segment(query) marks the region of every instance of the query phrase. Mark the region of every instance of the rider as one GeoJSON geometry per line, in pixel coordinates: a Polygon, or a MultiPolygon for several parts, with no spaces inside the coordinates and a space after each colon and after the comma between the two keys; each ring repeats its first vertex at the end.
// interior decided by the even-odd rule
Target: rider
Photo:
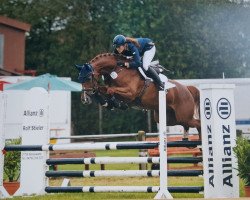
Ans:
{"type": "Polygon", "coordinates": [[[126,56],[132,56],[133,60],[130,62],[122,62],[116,63],[120,66],[124,66],[128,68],[137,68],[141,66],[141,57],[142,59],[142,65],[143,69],[147,72],[145,72],[148,77],[152,78],[157,85],[159,89],[160,90],[164,90],[164,84],[160,79],[160,78],[157,73],[150,65],[151,62],[155,54],[156,49],[154,44],[151,39],[147,38],[134,38],[126,37],[122,35],[116,35],[113,40],[113,45],[115,49],[113,53],[122,54],[126,56]]]}

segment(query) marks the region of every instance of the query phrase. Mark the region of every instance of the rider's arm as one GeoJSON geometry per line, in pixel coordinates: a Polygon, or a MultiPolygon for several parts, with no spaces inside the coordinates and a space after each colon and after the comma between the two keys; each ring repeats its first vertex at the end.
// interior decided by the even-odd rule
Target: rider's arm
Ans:
{"type": "Polygon", "coordinates": [[[136,68],[140,67],[140,57],[138,49],[134,44],[130,44],[129,47],[129,49],[132,53],[133,57],[133,61],[129,62],[127,67],[132,68],[136,68]]]}

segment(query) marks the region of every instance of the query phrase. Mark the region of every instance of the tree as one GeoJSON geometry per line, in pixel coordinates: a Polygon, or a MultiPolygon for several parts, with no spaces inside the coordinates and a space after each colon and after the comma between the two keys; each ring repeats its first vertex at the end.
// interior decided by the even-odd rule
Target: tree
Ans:
{"type": "MultiPolygon", "coordinates": [[[[148,37],[154,40],[157,50],[156,56],[164,66],[173,72],[167,76],[174,79],[181,78],[221,78],[223,71],[227,77],[248,77],[250,73],[250,27],[247,22],[250,17],[250,3],[242,0],[222,0],[218,1],[210,0],[181,0],[177,1],[171,0],[142,0],[138,1],[112,0],[34,0],[0,0],[0,14],[32,24],[30,35],[27,37],[26,56],[26,63],[27,69],[36,69],[39,74],[48,73],[70,77],[77,82],[77,71],[72,67],[76,63],[80,64],[88,62],[99,53],[112,51],[112,40],[116,33],[134,37],[148,37]]],[[[104,110],[104,132],[114,133],[121,132],[135,132],[141,129],[146,129],[146,114],[132,109],[128,112],[104,110]]],[[[86,107],[80,104],[80,94],[72,94],[72,118],[76,134],[93,133],[98,133],[98,113],[96,104],[86,107]]]]}

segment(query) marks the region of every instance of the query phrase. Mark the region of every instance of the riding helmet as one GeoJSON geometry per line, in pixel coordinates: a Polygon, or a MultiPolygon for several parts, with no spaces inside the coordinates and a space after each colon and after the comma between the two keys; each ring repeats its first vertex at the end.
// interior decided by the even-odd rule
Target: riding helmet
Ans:
{"type": "Polygon", "coordinates": [[[118,35],[114,37],[113,41],[113,45],[116,49],[117,48],[125,44],[126,40],[125,36],[121,35],[118,35]]]}

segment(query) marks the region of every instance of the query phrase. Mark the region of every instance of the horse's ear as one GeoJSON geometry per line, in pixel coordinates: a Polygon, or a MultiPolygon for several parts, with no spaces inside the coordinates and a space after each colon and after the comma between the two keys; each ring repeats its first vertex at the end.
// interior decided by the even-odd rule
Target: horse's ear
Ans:
{"type": "Polygon", "coordinates": [[[78,71],[82,71],[80,70],[84,67],[83,66],[75,64],[75,68],[76,67],[78,71]]]}

